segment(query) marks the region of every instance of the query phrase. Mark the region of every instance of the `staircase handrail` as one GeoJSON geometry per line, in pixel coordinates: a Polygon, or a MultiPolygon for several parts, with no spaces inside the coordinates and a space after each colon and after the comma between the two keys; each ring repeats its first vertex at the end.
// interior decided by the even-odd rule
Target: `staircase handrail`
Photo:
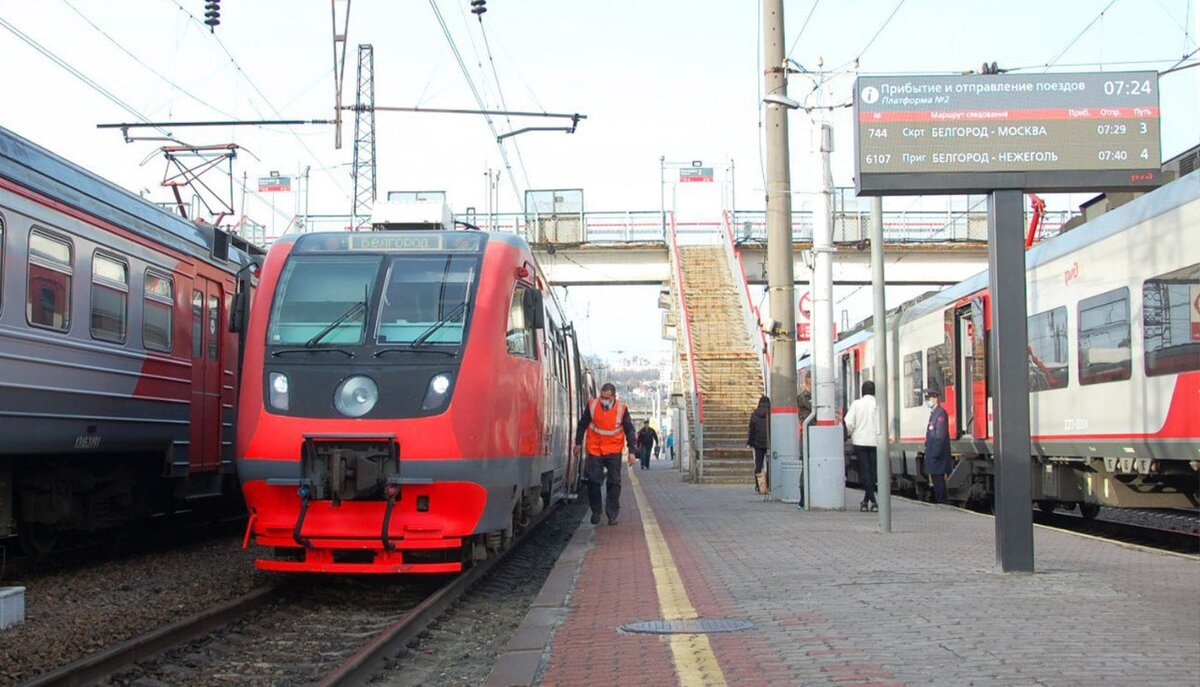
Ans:
{"type": "Polygon", "coordinates": [[[744,298],[744,305],[741,309],[747,335],[752,345],[757,341],[762,344],[756,347],[765,390],[769,372],[769,354],[766,334],[759,325],[762,320],[760,310],[753,301],[741,256],[741,252],[736,242],[729,211],[722,211],[722,225],[726,248],[725,253],[732,277],[741,285],[744,298]]]}
{"type": "Polygon", "coordinates": [[[677,229],[673,211],[670,215],[669,230],[669,258],[674,263],[676,303],[680,310],[682,329],[688,355],[688,362],[692,388],[691,403],[694,418],[693,437],[697,451],[696,460],[698,476],[703,477],[703,396],[699,388],[694,349],[690,332],[690,316],[687,308],[681,262],[678,245],[677,229]]]}

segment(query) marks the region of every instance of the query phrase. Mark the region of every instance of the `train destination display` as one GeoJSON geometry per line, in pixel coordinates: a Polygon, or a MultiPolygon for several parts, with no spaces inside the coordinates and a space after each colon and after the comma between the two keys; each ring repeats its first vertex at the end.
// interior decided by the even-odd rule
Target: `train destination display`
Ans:
{"type": "Polygon", "coordinates": [[[1154,71],[1073,74],[861,77],[856,81],[854,101],[857,191],[868,196],[938,191],[943,193],[984,192],[996,189],[1085,191],[1153,188],[1161,183],[1161,163],[1158,76],[1154,71]]]}

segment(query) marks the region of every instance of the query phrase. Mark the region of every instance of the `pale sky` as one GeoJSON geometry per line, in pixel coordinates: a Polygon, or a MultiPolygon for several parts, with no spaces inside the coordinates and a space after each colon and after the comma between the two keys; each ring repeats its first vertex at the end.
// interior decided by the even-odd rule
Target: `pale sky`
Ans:
{"type": "MultiPolygon", "coordinates": [[[[763,208],[758,128],[761,81],[760,6],[756,0],[633,1],[491,0],[483,21],[507,109],[586,114],[576,134],[528,133],[506,142],[518,191],[503,178],[500,209],[513,212],[524,189],[583,188],[588,210],[650,210],[659,207],[659,155],[671,160],[701,160],[721,171],[734,160],[738,209],[763,208]]],[[[97,123],[137,119],[14,34],[14,28],[140,114],[154,121],[332,117],[333,93],[330,4],[324,0],[225,0],[215,34],[197,22],[204,14],[203,0],[0,0],[0,62],[7,66],[0,124],[152,200],[166,200],[158,141],[124,142],[117,131],[95,129],[97,123]]],[[[986,61],[1027,72],[1083,70],[1170,69],[1197,48],[1196,0],[1092,0],[977,2],[943,0],[792,0],[785,3],[786,36],[793,60],[814,71],[820,63],[837,74],[810,102],[848,102],[855,58],[861,73],[960,72],[986,61]]],[[[356,0],[350,14],[344,104],[353,104],[357,44],[374,45],[377,105],[477,108],[428,0],[356,0]]],[[[381,113],[377,115],[378,190],[446,190],[453,208],[485,207],[484,169],[502,169],[499,150],[482,117],[381,113]]],[[[352,116],[335,151],[329,126],[173,129],[174,136],[193,144],[237,143],[245,147],[233,165],[237,180],[312,167],[310,208],[313,213],[348,213],[353,133],[352,116]]],[[[575,289],[568,301],[589,314],[596,348],[660,348],[653,288],[627,292],[639,318],[593,289],[575,289]],[[632,331],[654,332],[635,341],[632,331]]],[[[1164,160],[1200,142],[1200,67],[1160,77],[1164,160]]],[[[465,0],[436,0],[487,108],[500,108],[500,99],[479,26],[465,0]]],[[[793,187],[804,193],[816,184],[807,115],[791,114],[793,187]]],[[[281,227],[295,209],[292,194],[250,194],[245,205],[249,217],[281,227]]],[[[848,109],[835,113],[834,183],[849,186],[852,163],[848,109]]],[[[694,213],[719,207],[721,179],[705,189],[689,189],[694,213]]],[[[794,75],[789,94],[800,101],[812,90],[813,80],[794,75]]],[[[512,119],[511,127],[556,125],[552,120],[512,119]]]]}

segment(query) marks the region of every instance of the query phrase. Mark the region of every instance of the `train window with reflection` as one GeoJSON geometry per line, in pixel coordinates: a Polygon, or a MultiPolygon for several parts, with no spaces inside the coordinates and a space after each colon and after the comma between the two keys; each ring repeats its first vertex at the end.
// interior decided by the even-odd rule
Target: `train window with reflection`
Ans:
{"type": "Polygon", "coordinates": [[[1029,376],[1029,389],[1031,393],[1063,388],[1067,388],[1069,375],[1067,324],[1067,311],[1065,305],[1030,317],[1027,321],[1029,376]]]}
{"type": "Polygon", "coordinates": [[[367,309],[370,302],[382,256],[376,255],[306,255],[289,259],[280,280],[272,310],[267,336],[267,345],[362,345],[364,338],[367,309]]]}
{"type": "Polygon", "coordinates": [[[1146,280],[1143,286],[1143,325],[1145,374],[1149,376],[1176,374],[1200,369],[1200,263],[1146,280]]]}
{"type": "Polygon", "coordinates": [[[904,356],[903,361],[904,393],[904,406],[909,408],[922,406],[923,390],[922,383],[924,379],[922,360],[922,352],[918,351],[904,356]]]}
{"type": "Polygon", "coordinates": [[[125,339],[127,318],[128,290],[128,267],[127,263],[114,257],[97,252],[93,256],[90,323],[91,335],[94,339],[118,343],[123,343],[125,339]]]}
{"type": "Polygon", "coordinates": [[[944,400],[947,387],[954,385],[953,360],[949,353],[949,347],[945,342],[927,349],[926,358],[927,373],[926,388],[938,390],[944,400]]]}
{"type": "Polygon", "coordinates": [[[472,289],[477,278],[478,258],[476,254],[397,255],[389,261],[376,330],[377,343],[381,345],[402,344],[413,346],[446,345],[457,347],[463,343],[469,314],[472,289]]]}
{"type": "Polygon", "coordinates": [[[221,306],[219,297],[215,295],[208,295],[208,329],[209,333],[208,348],[208,356],[209,360],[219,360],[219,355],[220,325],[219,327],[221,306]]]}
{"type": "Polygon", "coordinates": [[[1125,287],[1081,300],[1078,306],[1078,368],[1080,384],[1086,385],[1130,379],[1131,373],[1131,363],[1129,290],[1125,287]]]}
{"type": "Polygon", "coordinates": [[[146,349],[164,352],[171,352],[173,339],[174,286],[172,278],[148,269],[144,278],[143,344],[146,349]]]}
{"type": "Polygon", "coordinates": [[[506,334],[506,344],[508,353],[529,358],[536,358],[535,339],[526,308],[526,287],[518,284],[515,289],[511,303],[506,334]]]}
{"type": "Polygon", "coordinates": [[[68,241],[34,229],[29,238],[29,261],[27,299],[27,320],[30,325],[67,332],[70,326],[70,298],[72,275],[72,244],[68,241]]]}

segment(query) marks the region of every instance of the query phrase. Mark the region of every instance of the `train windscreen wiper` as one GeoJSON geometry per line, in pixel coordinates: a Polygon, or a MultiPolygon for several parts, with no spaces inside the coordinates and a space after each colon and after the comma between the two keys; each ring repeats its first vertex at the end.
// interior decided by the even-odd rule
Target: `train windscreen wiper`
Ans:
{"type": "Polygon", "coordinates": [[[305,343],[305,348],[312,348],[331,332],[351,317],[355,315],[361,310],[365,310],[367,305],[365,299],[354,304],[341,315],[324,328],[305,343]]]}
{"type": "Polygon", "coordinates": [[[342,354],[350,358],[354,358],[355,354],[351,351],[339,348],[293,348],[291,349],[285,349],[277,350],[271,353],[271,357],[279,357],[284,355],[300,353],[308,354],[317,353],[337,353],[342,354]]]}
{"type": "Polygon", "coordinates": [[[446,324],[461,314],[464,316],[464,320],[469,301],[464,300],[461,304],[457,306],[445,316],[441,318],[424,331],[409,344],[411,348],[417,348],[424,344],[430,337],[446,324]]]}

